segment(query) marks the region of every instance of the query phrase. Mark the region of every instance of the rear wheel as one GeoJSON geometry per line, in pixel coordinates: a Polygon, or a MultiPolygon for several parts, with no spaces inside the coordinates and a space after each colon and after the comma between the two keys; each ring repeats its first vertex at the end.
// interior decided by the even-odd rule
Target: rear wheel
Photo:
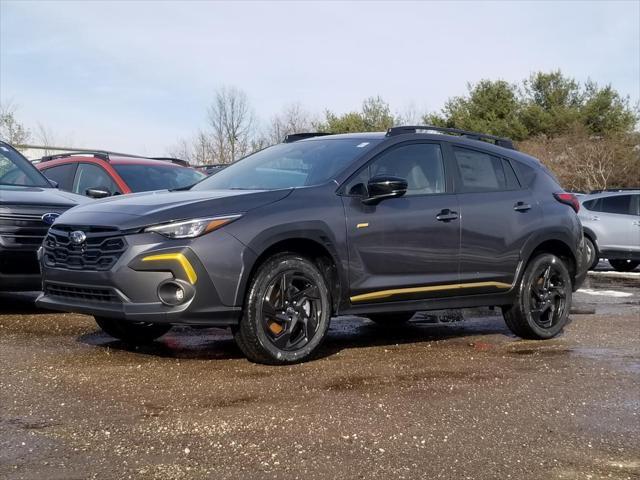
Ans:
{"type": "Polygon", "coordinates": [[[149,343],[162,336],[170,330],[171,325],[165,324],[160,324],[144,322],[134,322],[101,317],[94,317],[99,327],[106,333],[113,337],[129,343],[137,344],[140,343],[149,343]]]}
{"type": "Polygon", "coordinates": [[[595,269],[599,262],[599,255],[596,247],[594,243],[590,238],[585,236],[584,239],[586,251],[588,258],[587,262],[589,271],[595,269]]]}
{"type": "Polygon", "coordinates": [[[567,322],[572,300],[572,283],[567,267],[561,259],[551,254],[541,254],[532,259],[525,270],[520,283],[516,300],[513,305],[503,308],[503,314],[507,325],[513,333],[523,338],[534,339],[547,339],[556,336],[563,328],[567,322]]]}
{"type": "Polygon", "coordinates": [[[608,260],[610,264],[616,271],[623,272],[629,272],[635,269],[640,263],[639,261],[635,261],[622,259],[618,259],[616,260],[608,260]]]}
{"type": "Polygon", "coordinates": [[[315,264],[308,259],[295,254],[277,254],[264,263],[253,276],[247,298],[245,311],[238,328],[234,331],[234,337],[239,347],[249,359],[255,362],[269,364],[287,364],[299,362],[311,357],[326,335],[331,317],[331,298],[326,280],[315,264]]]}
{"type": "Polygon", "coordinates": [[[406,323],[414,316],[415,312],[399,312],[395,313],[371,314],[366,317],[377,324],[387,326],[392,326],[406,323]]]}

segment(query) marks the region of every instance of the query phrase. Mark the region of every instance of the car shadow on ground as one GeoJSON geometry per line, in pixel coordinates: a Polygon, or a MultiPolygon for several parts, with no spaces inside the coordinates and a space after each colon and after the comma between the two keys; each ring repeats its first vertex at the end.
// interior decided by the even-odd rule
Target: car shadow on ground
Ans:
{"type": "MultiPolygon", "coordinates": [[[[395,346],[405,344],[426,344],[430,342],[499,334],[506,338],[513,337],[507,329],[500,317],[494,316],[477,320],[436,323],[430,318],[419,317],[408,323],[400,323],[396,325],[378,325],[362,318],[352,317],[341,317],[333,319],[327,336],[314,358],[319,359],[333,356],[342,351],[351,349],[384,346],[395,346]]],[[[78,337],[77,341],[83,344],[140,354],[168,358],[209,360],[238,359],[245,357],[235,343],[229,330],[217,328],[197,329],[186,327],[174,327],[168,334],[153,342],[142,345],[133,345],[116,340],[99,330],[78,337]]]]}
{"type": "Polygon", "coordinates": [[[24,315],[47,314],[53,313],[52,311],[40,309],[35,304],[36,297],[42,292],[21,292],[17,293],[11,292],[0,292],[0,316],[5,315],[24,315]]]}

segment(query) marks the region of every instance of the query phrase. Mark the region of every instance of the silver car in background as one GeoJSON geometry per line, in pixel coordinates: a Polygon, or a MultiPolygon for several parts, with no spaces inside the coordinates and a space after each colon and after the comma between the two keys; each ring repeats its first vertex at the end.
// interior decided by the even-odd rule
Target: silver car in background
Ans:
{"type": "Polygon", "coordinates": [[[640,263],[640,190],[632,190],[600,193],[578,196],[582,207],[579,212],[579,217],[583,225],[586,245],[590,253],[590,260],[591,268],[595,268],[600,258],[606,258],[614,269],[618,271],[633,271],[640,263]]]}

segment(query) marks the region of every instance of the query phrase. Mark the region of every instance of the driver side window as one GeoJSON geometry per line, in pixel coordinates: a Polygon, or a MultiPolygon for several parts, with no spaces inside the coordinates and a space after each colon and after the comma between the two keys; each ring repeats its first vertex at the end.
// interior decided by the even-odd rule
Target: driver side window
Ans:
{"type": "Polygon", "coordinates": [[[446,188],[444,165],[440,144],[422,143],[415,143],[394,147],[384,152],[374,159],[348,182],[345,191],[349,195],[361,195],[366,193],[366,185],[371,178],[378,176],[391,176],[406,179],[408,187],[405,196],[444,193],[446,188]]]}

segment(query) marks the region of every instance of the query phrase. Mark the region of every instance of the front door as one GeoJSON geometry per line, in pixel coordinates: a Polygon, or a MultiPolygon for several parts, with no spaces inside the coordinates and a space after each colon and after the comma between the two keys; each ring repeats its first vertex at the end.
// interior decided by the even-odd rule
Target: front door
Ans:
{"type": "Polygon", "coordinates": [[[410,142],[391,147],[373,159],[359,172],[347,182],[343,197],[346,219],[349,255],[350,296],[352,304],[359,304],[383,301],[396,301],[428,298],[434,295],[442,296],[451,293],[448,286],[458,283],[458,264],[460,225],[457,215],[457,200],[446,180],[445,164],[440,143],[410,142]],[[407,180],[408,188],[405,196],[384,200],[376,205],[366,205],[361,202],[364,188],[370,178],[382,175],[399,177],[407,180]]]}

